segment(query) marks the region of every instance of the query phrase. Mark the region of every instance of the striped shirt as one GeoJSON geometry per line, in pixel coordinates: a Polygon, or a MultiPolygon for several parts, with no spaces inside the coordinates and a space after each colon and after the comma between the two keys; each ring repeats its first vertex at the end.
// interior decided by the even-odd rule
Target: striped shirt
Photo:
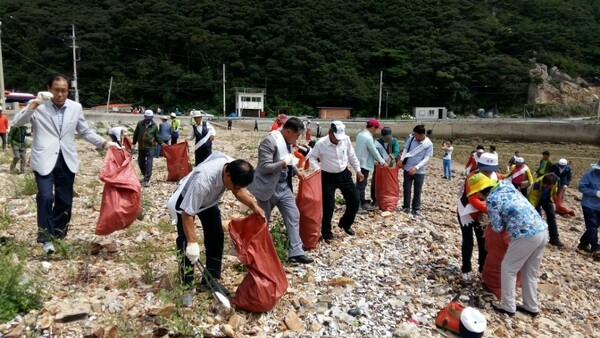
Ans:
{"type": "Polygon", "coordinates": [[[195,215],[202,211],[207,209],[217,204],[226,190],[222,176],[225,164],[229,163],[232,159],[224,155],[211,159],[209,158],[197,166],[190,174],[191,176],[183,189],[181,193],[183,199],[179,207],[189,215],[195,215]]]}
{"type": "Polygon", "coordinates": [[[67,107],[65,103],[61,108],[57,108],[54,104],[53,106],[57,115],[58,126],[59,128],[59,134],[62,130],[62,126],[63,124],[65,109],[66,111],[67,107]]]}

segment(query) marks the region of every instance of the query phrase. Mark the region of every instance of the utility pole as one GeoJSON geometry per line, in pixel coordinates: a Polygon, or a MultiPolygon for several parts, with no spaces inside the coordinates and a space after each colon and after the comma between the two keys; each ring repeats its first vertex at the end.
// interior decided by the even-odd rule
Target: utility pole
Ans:
{"type": "Polygon", "coordinates": [[[106,109],[106,113],[109,113],[110,98],[111,94],[113,78],[111,75],[108,95],[106,109]]]}
{"type": "Polygon", "coordinates": [[[386,91],[386,104],[385,117],[387,120],[388,116],[388,105],[389,91],[386,91]]]}
{"type": "Polygon", "coordinates": [[[1,41],[1,27],[2,23],[0,20],[0,106],[3,110],[5,107],[5,99],[6,101],[5,92],[4,78],[3,69],[2,46],[1,41]]]}
{"type": "Polygon", "coordinates": [[[72,42],[73,64],[73,78],[72,82],[71,87],[74,93],[74,100],[79,103],[79,97],[77,81],[77,61],[80,61],[77,57],[77,50],[75,32],[74,23],[72,26],[72,42]]]}
{"type": "Polygon", "coordinates": [[[383,80],[382,82],[383,75],[383,71],[381,71],[380,74],[380,80],[379,97],[379,102],[378,115],[378,119],[382,118],[381,117],[381,110],[382,92],[383,80]]]}
{"type": "Polygon", "coordinates": [[[226,77],[225,70],[226,72],[225,64],[223,64],[223,116],[226,117],[226,77]]]}

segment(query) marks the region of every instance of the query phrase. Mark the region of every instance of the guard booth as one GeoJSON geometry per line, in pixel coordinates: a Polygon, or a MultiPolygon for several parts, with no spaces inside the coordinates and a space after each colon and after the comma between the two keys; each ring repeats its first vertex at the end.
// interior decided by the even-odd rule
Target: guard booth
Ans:
{"type": "Polygon", "coordinates": [[[413,117],[418,120],[430,120],[447,119],[447,111],[446,107],[414,107],[413,112],[413,117]]]}
{"type": "Polygon", "coordinates": [[[235,96],[236,100],[236,104],[235,115],[238,117],[261,117],[261,112],[264,112],[265,104],[266,88],[236,88],[235,96]]]}

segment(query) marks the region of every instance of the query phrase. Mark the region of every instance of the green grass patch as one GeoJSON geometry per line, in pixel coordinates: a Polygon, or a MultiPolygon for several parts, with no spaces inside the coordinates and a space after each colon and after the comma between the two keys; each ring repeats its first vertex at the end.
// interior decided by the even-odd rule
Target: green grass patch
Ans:
{"type": "Polygon", "coordinates": [[[0,246],[0,275],[0,321],[5,322],[11,320],[19,313],[41,308],[43,304],[41,292],[42,288],[38,282],[39,278],[36,275],[26,274],[24,270],[27,257],[27,246],[22,243],[9,241],[0,246]]]}
{"type": "Polygon", "coordinates": [[[287,232],[283,221],[280,219],[271,223],[270,231],[277,254],[281,262],[286,262],[288,258],[289,241],[287,236],[287,232]]]}

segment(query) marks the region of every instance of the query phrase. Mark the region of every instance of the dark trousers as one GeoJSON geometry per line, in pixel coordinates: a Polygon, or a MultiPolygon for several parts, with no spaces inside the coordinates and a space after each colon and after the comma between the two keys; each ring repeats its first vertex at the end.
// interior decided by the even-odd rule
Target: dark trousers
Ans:
{"type": "Polygon", "coordinates": [[[598,243],[598,227],[600,219],[600,211],[585,207],[582,206],[582,208],[586,230],[580,239],[580,244],[585,245],[591,245],[591,251],[600,251],[600,246],[598,243]]]}
{"type": "Polygon", "coordinates": [[[545,200],[540,200],[540,202],[536,209],[541,216],[541,210],[543,209],[546,215],[546,220],[548,225],[548,229],[549,235],[550,240],[558,240],[559,236],[556,220],[556,216],[554,203],[550,199],[545,200]]]}
{"type": "Polygon", "coordinates": [[[410,209],[411,205],[411,191],[414,184],[414,194],[412,200],[412,211],[420,210],[421,206],[421,195],[422,187],[424,182],[425,174],[416,174],[412,176],[408,174],[407,170],[403,170],[403,209],[410,209]]]}
{"type": "Polygon", "coordinates": [[[178,135],[177,137],[173,137],[172,135],[171,139],[171,143],[170,144],[172,145],[177,144],[178,139],[178,135]]]}
{"type": "MultiPolygon", "coordinates": [[[[478,270],[481,274],[484,265],[487,253],[485,249],[485,243],[484,232],[479,222],[475,221],[466,226],[461,226],[462,242],[461,248],[462,256],[462,263],[461,272],[466,273],[471,272],[472,268],[471,259],[474,246],[473,235],[474,233],[477,242],[478,250],[478,270]]],[[[460,218],[459,223],[460,225],[460,218]]]]}
{"type": "MultiPolygon", "coordinates": [[[[221,216],[219,208],[215,205],[197,214],[201,222],[204,236],[204,243],[206,259],[206,269],[212,277],[219,279],[221,275],[222,261],[224,242],[224,234],[221,222],[221,216]]],[[[182,284],[189,287],[194,285],[194,267],[185,255],[187,243],[183,227],[182,219],[180,213],[177,216],[177,228],[178,236],[176,240],[176,244],[178,252],[179,262],[179,273],[182,284]]],[[[181,203],[181,196],[177,204],[181,203]]]]}
{"type": "Polygon", "coordinates": [[[38,190],[36,197],[38,233],[37,242],[43,243],[55,238],[63,240],[66,236],[71,215],[73,196],[73,189],[75,174],[70,171],[60,152],[57,161],[53,170],[47,175],[43,176],[34,171],[38,190]]]}
{"type": "Polygon", "coordinates": [[[372,173],[372,176],[370,190],[371,199],[374,205],[375,203],[376,205],[376,172],[375,167],[372,173]]]}
{"type": "Polygon", "coordinates": [[[356,184],[356,190],[359,197],[360,204],[362,205],[366,203],[366,198],[365,194],[366,186],[367,184],[370,171],[366,169],[362,168],[361,167],[361,172],[364,176],[364,179],[361,181],[357,181],[356,184]]]}
{"type": "Polygon", "coordinates": [[[157,158],[161,156],[161,150],[163,145],[169,145],[169,143],[170,139],[162,139],[163,143],[161,144],[157,144],[155,157],[157,158]]]}
{"type": "Polygon", "coordinates": [[[195,166],[196,166],[204,161],[207,157],[211,155],[212,151],[212,147],[205,148],[201,147],[195,150],[195,166]]]}
{"type": "Polygon", "coordinates": [[[7,133],[0,133],[0,137],[2,141],[2,149],[6,149],[7,141],[7,133]]]}
{"type": "Polygon", "coordinates": [[[322,235],[324,239],[329,239],[333,238],[331,227],[331,222],[335,205],[335,191],[339,188],[345,200],[346,205],[346,209],[343,215],[340,219],[339,224],[339,228],[349,229],[354,222],[359,206],[359,199],[356,191],[356,187],[352,178],[352,173],[347,169],[339,173],[330,173],[322,171],[321,181],[322,185],[323,199],[322,235]]]}
{"type": "Polygon", "coordinates": [[[150,182],[151,176],[152,176],[153,164],[154,155],[155,149],[149,150],[139,150],[138,157],[138,165],[142,174],[144,182],[150,182]]]}

